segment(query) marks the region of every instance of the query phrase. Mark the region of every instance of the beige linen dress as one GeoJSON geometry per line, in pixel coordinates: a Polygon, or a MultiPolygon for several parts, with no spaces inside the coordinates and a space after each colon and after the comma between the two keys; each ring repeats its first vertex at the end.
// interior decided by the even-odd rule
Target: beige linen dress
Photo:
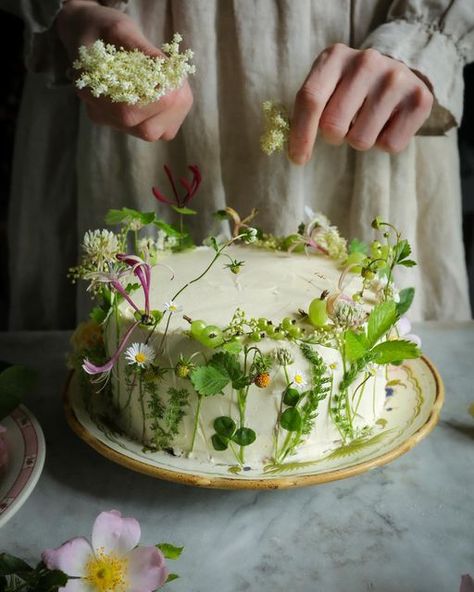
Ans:
{"type": "Polygon", "coordinates": [[[205,179],[194,205],[200,213],[192,222],[196,240],[216,229],[211,213],[229,204],[244,214],[254,206],[260,209],[259,225],[275,233],[292,232],[304,217],[304,206],[326,213],[346,237],[372,238],[371,220],[378,214],[396,224],[410,241],[419,266],[409,271],[408,283],[418,290],[411,316],[415,319],[467,319],[470,315],[461,233],[460,181],[455,127],[461,119],[463,94],[462,65],[474,59],[474,0],[139,0],[106,4],[128,12],[157,46],[179,31],[187,46],[194,48],[197,73],[190,81],[196,101],[175,141],[149,143],[91,123],[65,79],[66,58],[52,28],[61,0],[25,0],[9,3],[27,22],[26,56],[29,68],[18,126],[10,212],[11,326],[16,329],[71,328],[88,304],[66,278],[68,267],[75,263],[83,232],[100,226],[108,208],[126,206],[149,210],[154,208],[166,218],[171,214],[151,195],[151,185],[167,188],[162,168],[164,162],[183,172],[186,163],[198,163],[205,179]],[[319,52],[336,41],[355,47],[372,47],[407,64],[431,82],[436,101],[433,113],[421,132],[401,155],[390,155],[375,149],[360,153],[347,146],[333,147],[318,139],[314,156],[306,167],[296,167],[281,154],[267,157],[260,151],[261,103],[267,99],[279,99],[291,107],[297,91],[319,52]]]}

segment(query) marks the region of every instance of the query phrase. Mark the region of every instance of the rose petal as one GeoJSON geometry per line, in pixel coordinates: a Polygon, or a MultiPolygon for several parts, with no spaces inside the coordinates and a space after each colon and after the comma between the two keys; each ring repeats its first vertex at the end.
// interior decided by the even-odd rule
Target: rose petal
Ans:
{"type": "Polygon", "coordinates": [[[95,592],[95,588],[88,584],[85,580],[79,579],[72,579],[63,587],[59,588],[59,592],[95,592]]]}
{"type": "Polygon", "coordinates": [[[42,560],[49,569],[59,569],[68,575],[77,577],[85,575],[85,567],[90,558],[93,554],[93,550],[89,542],[84,537],[79,537],[66,542],[57,549],[47,549],[42,554],[42,560]]]}
{"type": "Polygon", "coordinates": [[[129,562],[128,567],[129,588],[127,592],[152,592],[164,584],[168,575],[168,570],[166,566],[164,557],[160,550],[155,547],[139,547],[129,552],[128,557],[129,562]]]}
{"type": "Polygon", "coordinates": [[[123,518],[120,512],[113,510],[108,512],[102,512],[97,518],[93,526],[92,539],[92,546],[96,552],[101,551],[107,554],[114,553],[121,555],[126,554],[138,544],[141,534],[140,526],[137,520],[133,518],[123,518]]]}

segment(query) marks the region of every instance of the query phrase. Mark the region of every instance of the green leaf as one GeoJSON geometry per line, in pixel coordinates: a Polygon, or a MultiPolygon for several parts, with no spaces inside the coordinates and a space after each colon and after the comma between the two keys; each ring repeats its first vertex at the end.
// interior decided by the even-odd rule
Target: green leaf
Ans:
{"type": "Polygon", "coordinates": [[[373,348],[372,352],[374,355],[374,361],[379,364],[395,363],[407,359],[412,359],[417,358],[422,354],[416,344],[412,342],[404,340],[391,340],[383,343],[379,344],[373,348]]]}
{"type": "Polygon", "coordinates": [[[302,421],[301,416],[298,410],[294,407],[290,407],[283,412],[280,418],[280,425],[288,431],[298,431],[301,429],[302,421]]]}
{"type": "Polygon", "coordinates": [[[239,360],[237,355],[224,351],[220,351],[213,355],[213,356],[207,365],[214,367],[222,374],[227,376],[232,383],[233,388],[237,390],[246,386],[247,380],[242,371],[239,360]]]}
{"type": "Polygon", "coordinates": [[[396,305],[397,311],[397,315],[400,316],[404,315],[409,309],[413,301],[415,293],[415,289],[413,287],[402,289],[399,293],[399,301],[396,305]]]}
{"type": "Polygon", "coordinates": [[[164,315],[162,311],[158,310],[151,310],[150,313],[154,320],[157,324],[161,321],[164,315]]]}
{"type": "Polygon", "coordinates": [[[133,221],[138,221],[144,226],[152,223],[155,219],[155,213],[153,212],[144,213],[136,210],[124,207],[120,210],[112,209],[106,214],[105,220],[106,224],[112,225],[121,224],[128,224],[133,221]]]}
{"type": "Polygon", "coordinates": [[[36,381],[37,373],[31,369],[23,366],[12,366],[4,370],[0,375],[0,419],[2,419],[11,413],[21,402],[25,394],[32,389],[36,381]]]}
{"type": "Polygon", "coordinates": [[[166,582],[167,583],[171,582],[179,578],[180,576],[178,574],[174,573],[169,573],[171,574],[168,574],[166,582]]]}
{"type": "Polygon", "coordinates": [[[216,434],[213,435],[211,439],[214,449],[218,451],[223,451],[227,449],[228,447],[228,438],[226,438],[216,433],[216,434]]]}
{"type": "Polygon", "coordinates": [[[231,354],[238,354],[242,351],[243,347],[241,343],[237,340],[233,340],[225,343],[221,346],[223,350],[228,352],[231,354]]]}
{"type": "Polygon", "coordinates": [[[92,310],[89,315],[89,317],[99,325],[103,323],[107,316],[107,312],[102,308],[98,306],[97,306],[92,309],[92,310]]]}
{"type": "Polygon", "coordinates": [[[233,441],[240,446],[247,446],[251,444],[255,441],[256,437],[255,431],[249,428],[243,427],[238,429],[235,433],[232,438],[233,441]]]}
{"type": "Polygon", "coordinates": [[[283,401],[285,405],[292,407],[296,406],[299,401],[301,398],[301,394],[297,389],[289,387],[287,387],[284,392],[283,395],[283,401]]]}
{"type": "Polygon", "coordinates": [[[63,572],[59,570],[48,570],[47,572],[41,575],[34,587],[35,592],[57,592],[58,588],[63,587],[67,584],[69,577],[63,572]]]}
{"type": "Polygon", "coordinates": [[[21,559],[12,555],[5,553],[0,553],[0,575],[3,576],[11,575],[17,573],[24,573],[33,571],[33,567],[32,567],[21,559]]]}
{"type": "Polygon", "coordinates": [[[231,381],[227,373],[223,373],[218,369],[210,365],[195,368],[190,375],[191,382],[198,393],[204,396],[212,396],[222,392],[224,388],[231,381]]]}
{"type": "Polygon", "coordinates": [[[414,267],[418,264],[413,260],[405,259],[407,260],[400,261],[398,264],[408,268],[414,267]]]}
{"type": "Polygon", "coordinates": [[[344,342],[345,353],[347,360],[351,362],[357,360],[362,357],[366,354],[368,350],[367,343],[367,339],[365,334],[360,333],[356,333],[353,331],[346,331],[344,335],[344,342]]]}
{"type": "Polygon", "coordinates": [[[173,226],[160,219],[155,219],[154,224],[169,236],[175,237],[177,238],[181,238],[183,237],[183,233],[181,232],[173,226]]]}
{"type": "Polygon", "coordinates": [[[399,263],[403,260],[407,258],[411,253],[411,248],[407,240],[403,239],[396,244],[394,250],[394,256],[395,262],[399,263]]]}
{"type": "Polygon", "coordinates": [[[367,254],[368,250],[368,245],[364,242],[355,238],[351,240],[351,241],[348,248],[348,253],[351,254],[356,252],[360,252],[364,254],[367,254]]]}
{"type": "Polygon", "coordinates": [[[177,560],[181,555],[184,548],[183,546],[179,547],[168,543],[162,543],[155,545],[163,554],[166,559],[177,560]]]}
{"type": "Polygon", "coordinates": [[[367,334],[367,345],[368,349],[372,348],[377,342],[382,337],[386,334],[389,329],[393,326],[397,319],[397,310],[395,302],[391,300],[388,300],[376,305],[370,314],[368,319],[367,334]]]}
{"type": "Polygon", "coordinates": [[[182,207],[172,206],[172,209],[178,213],[184,215],[194,215],[198,213],[196,211],[186,207],[182,207]]]}
{"type": "Polygon", "coordinates": [[[219,251],[219,246],[217,240],[214,236],[211,236],[209,239],[210,246],[217,252],[219,251]]]}
{"type": "Polygon", "coordinates": [[[236,429],[236,425],[233,419],[229,417],[225,416],[217,417],[213,425],[215,430],[218,434],[227,438],[231,438],[234,433],[236,429]]]}
{"type": "Polygon", "coordinates": [[[226,210],[218,210],[212,214],[212,216],[220,220],[225,220],[229,218],[229,216],[226,210]]]}

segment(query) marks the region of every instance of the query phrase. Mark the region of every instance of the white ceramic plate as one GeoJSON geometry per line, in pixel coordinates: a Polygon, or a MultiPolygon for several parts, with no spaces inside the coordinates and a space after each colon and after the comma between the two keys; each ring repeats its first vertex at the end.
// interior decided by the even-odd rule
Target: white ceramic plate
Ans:
{"type": "Polygon", "coordinates": [[[93,421],[84,406],[74,374],[66,387],[65,398],[65,408],[69,424],[80,437],[104,456],[133,470],[164,479],[196,486],[232,489],[266,489],[296,487],[317,484],[353,476],[391,461],[409,450],[431,431],[437,423],[444,398],[444,390],[440,376],[432,364],[424,357],[415,360],[406,361],[403,365],[390,367],[384,409],[371,436],[357,439],[346,445],[337,445],[320,456],[305,462],[287,462],[258,469],[247,467],[236,473],[236,467],[223,464],[207,464],[183,457],[179,458],[163,452],[145,452],[140,444],[113,430],[104,423],[93,421]]]}
{"type": "Polygon", "coordinates": [[[20,508],[28,498],[34,489],[43,469],[45,457],[45,443],[42,429],[33,415],[25,406],[21,405],[1,422],[7,430],[5,436],[9,457],[8,463],[5,470],[0,475],[0,527],[4,525],[20,508]]]}

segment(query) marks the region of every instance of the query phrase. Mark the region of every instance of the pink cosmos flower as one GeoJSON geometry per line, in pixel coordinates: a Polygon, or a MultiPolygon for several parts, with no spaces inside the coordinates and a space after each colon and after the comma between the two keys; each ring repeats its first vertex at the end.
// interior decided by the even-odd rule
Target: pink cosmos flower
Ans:
{"type": "Polygon", "coordinates": [[[161,587],[166,581],[168,572],[162,552],[154,546],[137,547],[142,532],[138,521],[133,518],[123,518],[120,512],[113,510],[99,514],[94,523],[92,534],[92,545],[87,539],[80,537],[69,540],[58,548],[45,550],[42,555],[42,560],[49,569],[59,569],[71,578],[66,585],[58,590],[66,592],[152,592],[161,587]]]}
{"type": "Polygon", "coordinates": [[[182,196],[179,195],[174,178],[170,169],[166,164],[164,169],[168,177],[175,199],[173,200],[168,198],[157,188],[153,186],[152,191],[156,199],[161,202],[170,205],[180,208],[186,207],[189,202],[196,194],[199,188],[202,179],[200,171],[197,165],[191,165],[187,167],[192,173],[192,178],[191,182],[184,178],[180,178],[179,182],[186,191],[186,193],[182,196]]]}

